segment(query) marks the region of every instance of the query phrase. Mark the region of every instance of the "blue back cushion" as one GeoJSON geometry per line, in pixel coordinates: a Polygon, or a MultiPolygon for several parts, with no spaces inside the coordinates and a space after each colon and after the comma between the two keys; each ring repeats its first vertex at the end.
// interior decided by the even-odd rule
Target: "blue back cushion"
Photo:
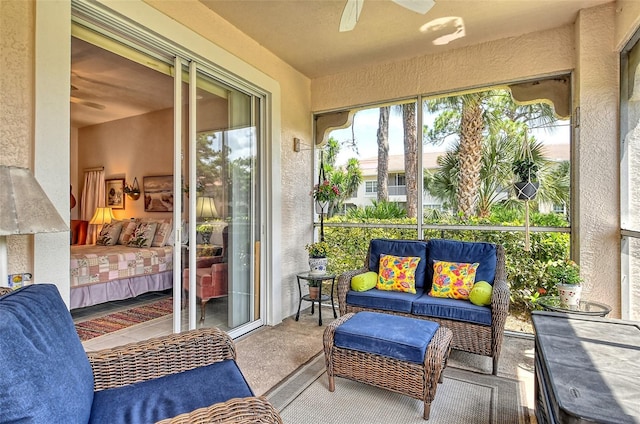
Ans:
{"type": "Polygon", "coordinates": [[[476,275],[475,281],[486,281],[490,284],[493,284],[495,276],[497,263],[497,248],[495,244],[480,242],[467,242],[443,239],[433,239],[429,241],[429,264],[427,271],[428,286],[430,289],[433,279],[433,265],[434,261],[443,261],[465,263],[479,263],[476,275]]]}
{"type": "Polygon", "coordinates": [[[37,283],[0,297],[0,365],[0,422],[59,423],[87,423],[91,409],[94,383],[92,370],[69,313],[55,285],[37,283]]]}
{"type": "Polygon", "coordinates": [[[95,399],[89,424],[141,424],[152,423],[231,399],[253,396],[252,392],[234,360],[226,360],[209,365],[196,368],[191,370],[125,386],[95,392],[95,399]]]}
{"type": "Polygon", "coordinates": [[[419,257],[420,259],[415,274],[416,288],[420,288],[424,286],[425,275],[427,267],[427,249],[428,243],[423,241],[413,240],[374,239],[370,241],[369,271],[379,272],[379,265],[380,255],[387,254],[402,257],[419,257]]]}

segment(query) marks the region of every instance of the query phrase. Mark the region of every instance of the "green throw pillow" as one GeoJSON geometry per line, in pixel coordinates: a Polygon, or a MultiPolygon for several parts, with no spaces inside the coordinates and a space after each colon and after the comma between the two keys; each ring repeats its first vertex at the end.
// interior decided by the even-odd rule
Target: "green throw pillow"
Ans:
{"type": "Polygon", "coordinates": [[[479,281],[474,284],[469,296],[469,300],[474,304],[480,306],[486,306],[491,304],[492,286],[488,282],[484,281],[479,281]]]}
{"type": "Polygon", "coordinates": [[[354,276],[351,280],[351,286],[352,290],[357,291],[366,291],[376,287],[377,281],[377,273],[372,271],[354,276]]]}

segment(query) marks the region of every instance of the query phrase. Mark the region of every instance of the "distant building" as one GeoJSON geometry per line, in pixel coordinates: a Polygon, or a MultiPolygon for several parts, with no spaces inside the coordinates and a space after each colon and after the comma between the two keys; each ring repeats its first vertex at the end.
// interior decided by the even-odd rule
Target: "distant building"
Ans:
{"type": "MultiPolygon", "coordinates": [[[[376,156],[368,158],[360,159],[360,165],[363,181],[354,196],[346,200],[344,205],[348,208],[370,206],[373,200],[377,199],[377,171],[378,160],[376,156]]],[[[389,155],[388,180],[389,201],[405,206],[406,202],[406,187],[403,155],[389,155]]],[[[544,153],[548,160],[559,162],[570,159],[570,144],[549,144],[544,146],[544,153]]],[[[434,173],[438,168],[437,159],[445,155],[447,151],[423,152],[423,166],[434,173]]],[[[430,209],[445,210],[441,200],[424,192],[423,197],[423,208],[430,209]]],[[[554,211],[558,213],[566,213],[566,205],[540,205],[541,210],[547,212],[554,211]]],[[[509,195],[505,190],[504,197],[509,195]]]]}

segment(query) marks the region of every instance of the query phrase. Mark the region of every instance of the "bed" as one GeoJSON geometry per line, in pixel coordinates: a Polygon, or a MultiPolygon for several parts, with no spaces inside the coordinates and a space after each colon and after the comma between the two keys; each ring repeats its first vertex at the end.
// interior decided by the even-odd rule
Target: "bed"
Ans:
{"type": "Polygon", "coordinates": [[[108,245],[71,245],[70,274],[70,308],[75,309],[115,300],[120,300],[138,296],[143,293],[166,290],[173,287],[173,245],[162,245],[158,247],[139,247],[122,244],[108,245]]]}

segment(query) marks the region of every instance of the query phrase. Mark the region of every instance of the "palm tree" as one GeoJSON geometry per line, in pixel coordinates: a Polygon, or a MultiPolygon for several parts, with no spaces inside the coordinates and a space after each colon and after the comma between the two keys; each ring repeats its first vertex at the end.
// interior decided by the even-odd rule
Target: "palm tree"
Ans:
{"type": "Polygon", "coordinates": [[[377,201],[388,201],[389,196],[388,189],[388,173],[389,151],[388,133],[390,106],[380,108],[378,129],[377,134],[378,155],[377,190],[377,201]]]}
{"type": "Polygon", "coordinates": [[[407,217],[414,218],[417,216],[417,174],[418,176],[417,167],[418,162],[417,151],[417,134],[416,111],[416,102],[402,104],[403,123],[404,131],[404,154],[405,176],[406,198],[406,209],[407,217]]]}
{"type": "MultiPolygon", "coordinates": [[[[545,127],[556,120],[551,107],[545,104],[517,105],[512,99],[509,92],[505,90],[491,90],[426,101],[426,110],[433,113],[440,112],[434,122],[433,128],[425,127],[425,141],[435,144],[440,144],[450,137],[457,137],[457,146],[454,150],[457,157],[447,157],[445,163],[449,163],[449,174],[445,181],[437,182],[438,177],[434,175],[440,193],[448,185],[455,184],[455,208],[465,218],[475,215],[485,215],[496,198],[495,194],[498,186],[489,181],[482,183],[485,176],[497,173],[497,169],[489,170],[482,161],[495,162],[506,157],[498,153],[515,147],[509,143],[515,142],[521,145],[525,141],[522,136],[528,127],[545,127]],[[482,158],[486,153],[495,157],[482,158]],[[489,146],[485,146],[485,139],[490,141],[489,146]],[[494,146],[491,151],[486,151],[490,146],[494,146]],[[486,175],[481,175],[484,168],[486,175]],[[455,180],[450,179],[455,176],[455,180]]],[[[503,175],[509,171],[502,170],[503,175]]]]}

